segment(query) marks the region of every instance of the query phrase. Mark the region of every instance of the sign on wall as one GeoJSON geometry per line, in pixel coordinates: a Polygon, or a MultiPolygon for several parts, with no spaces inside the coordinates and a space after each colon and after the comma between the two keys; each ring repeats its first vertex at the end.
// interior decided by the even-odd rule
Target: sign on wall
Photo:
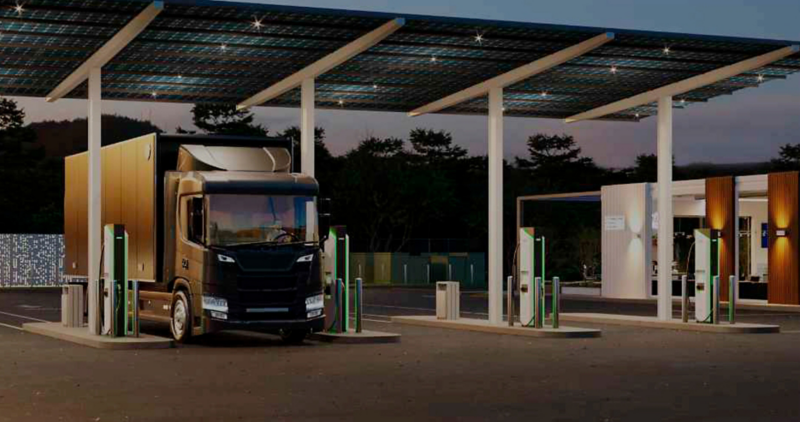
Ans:
{"type": "Polygon", "coordinates": [[[604,231],[621,231],[625,229],[625,216],[606,216],[604,223],[604,231]]]}

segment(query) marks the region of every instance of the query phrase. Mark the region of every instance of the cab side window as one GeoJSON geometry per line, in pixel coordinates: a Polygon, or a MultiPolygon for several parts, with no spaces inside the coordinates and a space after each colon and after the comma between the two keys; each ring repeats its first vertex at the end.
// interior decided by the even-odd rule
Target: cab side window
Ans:
{"type": "Polygon", "coordinates": [[[204,220],[205,222],[204,213],[204,201],[202,197],[195,197],[190,200],[188,205],[189,211],[189,231],[188,236],[190,241],[201,245],[205,245],[204,220]]]}

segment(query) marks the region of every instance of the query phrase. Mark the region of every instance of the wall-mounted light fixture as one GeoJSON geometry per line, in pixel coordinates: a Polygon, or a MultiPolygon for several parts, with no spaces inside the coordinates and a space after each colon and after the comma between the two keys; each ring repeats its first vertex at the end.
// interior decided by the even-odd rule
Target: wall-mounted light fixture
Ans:
{"type": "Polygon", "coordinates": [[[788,230],[786,229],[777,229],[775,233],[776,236],[779,237],[784,237],[788,236],[788,230]]]}

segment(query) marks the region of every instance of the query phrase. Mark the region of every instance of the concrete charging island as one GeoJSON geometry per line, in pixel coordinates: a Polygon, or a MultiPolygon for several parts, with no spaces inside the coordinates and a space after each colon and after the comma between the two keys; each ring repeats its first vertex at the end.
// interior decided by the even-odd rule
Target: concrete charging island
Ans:
{"type": "Polygon", "coordinates": [[[704,332],[724,334],[756,334],[779,333],[781,328],[776,325],[742,323],[728,324],[730,323],[710,324],[698,323],[693,321],[685,323],[678,319],[662,320],[656,317],[587,313],[570,313],[561,315],[562,320],[573,322],[632,326],[687,331],[704,332]]]}
{"type": "Polygon", "coordinates": [[[393,322],[404,324],[429,327],[488,333],[529,337],[550,338],[595,338],[601,336],[601,331],[597,329],[593,329],[562,326],[556,329],[550,327],[536,328],[524,327],[518,324],[512,327],[507,325],[495,325],[486,320],[463,318],[452,320],[439,319],[435,316],[400,316],[391,318],[393,322]]]}
{"type": "Polygon", "coordinates": [[[67,327],[58,321],[57,323],[27,323],[23,324],[23,329],[28,332],[42,335],[74,343],[99,349],[116,350],[159,349],[164,349],[173,347],[174,343],[172,339],[144,334],[139,337],[121,337],[101,336],[92,334],[84,327],[67,327]]]}
{"type": "Polygon", "coordinates": [[[325,332],[315,333],[310,336],[310,340],[314,340],[323,342],[343,344],[374,344],[397,343],[401,342],[401,334],[371,331],[364,330],[358,334],[354,329],[347,332],[339,333],[325,332]]]}

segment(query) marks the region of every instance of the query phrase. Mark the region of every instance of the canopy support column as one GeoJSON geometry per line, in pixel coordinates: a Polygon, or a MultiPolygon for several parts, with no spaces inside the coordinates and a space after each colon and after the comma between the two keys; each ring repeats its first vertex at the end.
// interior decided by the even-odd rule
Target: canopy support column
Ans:
{"type": "Polygon", "coordinates": [[[658,210],[658,320],[668,320],[672,318],[672,273],[673,251],[673,226],[672,175],[673,155],[672,140],[673,118],[673,100],[671,96],[665,96],[658,100],[657,144],[658,190],[657,194],[658,210]]]}
{"type": "Polygon", "coordinates": [[[488,166],[489,176],[488,195],[489,209],[488,213],[489,227],[488,264],[489,322],[494,325],[502,325],[503,281],[503,88],[496,87],[489,90],[488,155],[488,166]]]}
{"type": "Polygon", "coordinates": [[[311,177],[315,177],[315,78],[303,79],[301,86],[301,138],[300,142],[301,158],[301,172],[311,177]]]}
{"type": "Polygon", "coordinates": [[[100,290],[100,270],[102,225],[101,218],[102,206],[101,183],[101,68],[97,67],[90,70],[88,80],[88,175],[88,288],[88,320],[90,333],[97,335],[101,334],[101,323],[102,317],[99,313],[99,304],[102,297],[100,290]]]}

